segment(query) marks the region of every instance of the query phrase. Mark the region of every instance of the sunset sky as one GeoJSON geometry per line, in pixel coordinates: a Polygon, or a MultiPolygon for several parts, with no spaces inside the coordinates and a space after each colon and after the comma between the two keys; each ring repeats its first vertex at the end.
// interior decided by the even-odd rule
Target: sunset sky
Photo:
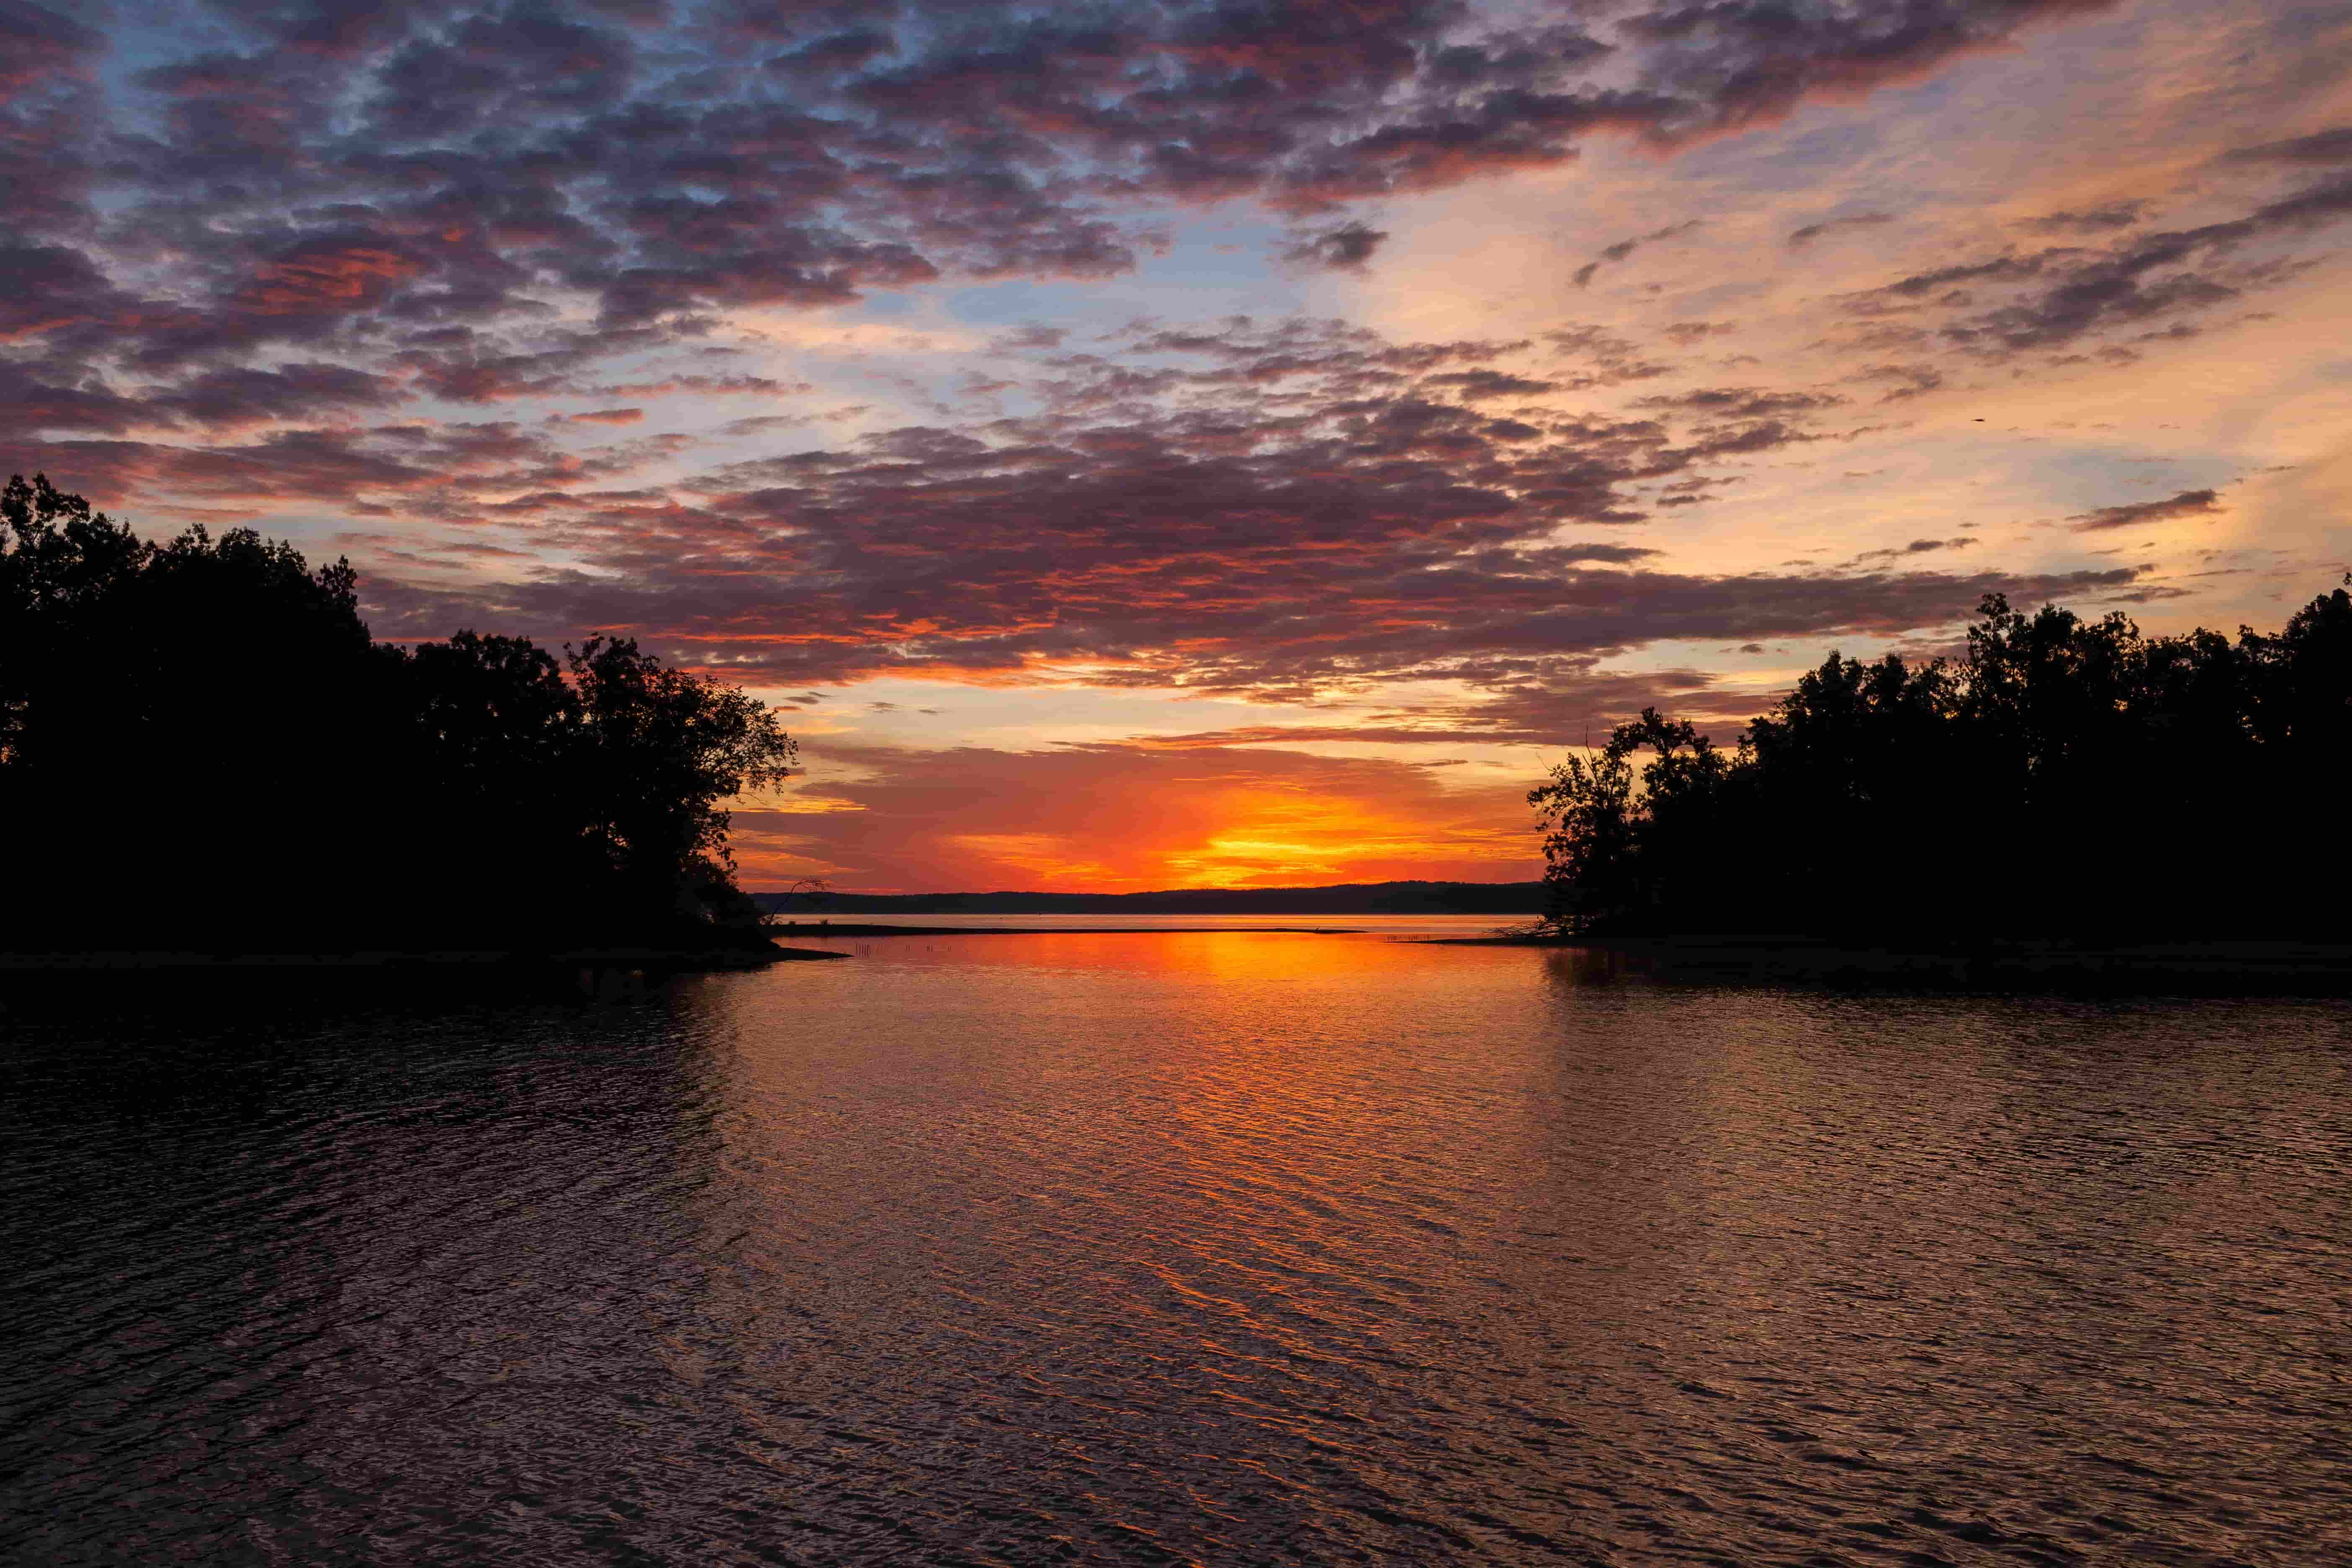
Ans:
{"type": "Polygon", "coordinates": [[[42,470],[150,535],[249,523],[356,566],[377,637],[619,635],[788,705],[806,773],[736,817],[747,886],[821,875],[844,889],[1166,888],[1537,875],[1525,791],[1561,752],[1649,702],[1707,721],[1723,741],[1825,652],[1947,651],[1984,592],[2132,613],[2149,630],[2275,625],[2352,558],[2352,5],[2209,0],[1300,0],[1288,4],[774,3],[32,5],[0,0],[0,150],[11,198],[0,276],[10,470],[42,470]]]}

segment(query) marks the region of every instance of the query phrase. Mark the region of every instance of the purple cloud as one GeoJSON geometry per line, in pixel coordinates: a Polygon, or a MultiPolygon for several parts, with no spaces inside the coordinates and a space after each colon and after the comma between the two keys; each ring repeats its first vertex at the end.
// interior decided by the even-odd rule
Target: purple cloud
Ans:
{"type": "Polygon", "coordinates": [[[2171,497],[2155,500],[2101,508],[2067,519],[2074,531],[2086,532],[2106,531],[2223,511],[2215,489],[2183,490],[2171,497]]]}

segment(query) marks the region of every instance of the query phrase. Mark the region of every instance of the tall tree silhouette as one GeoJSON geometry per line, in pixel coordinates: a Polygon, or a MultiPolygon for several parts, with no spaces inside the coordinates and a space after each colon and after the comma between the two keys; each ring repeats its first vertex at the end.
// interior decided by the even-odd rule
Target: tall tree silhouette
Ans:
{"type": "Polygon", "coordinates": [[[2352,750],[2352,596],[2341,587],[2298,610],[2281,633],[2147,637],[2122,614],[2089,622],[2057,605],[2026,615],[1989,595],[1959,663],[1858,662],[1832,652],[1726,753],[1707,746],[1694,726],[1646,710],[1591,758],[1570,756],[1528,798],[1538,814],[1559,924],[1600,931],[1763,930],[1917,934],[2291,935],[2352,931],[2352,844],[2342,826],[2352,750]]]}
{"type": "Polygon", "coordinates": [[[794,747],[773,713],[742,692],[665,666],[630,642],[594,638],[563,663],[523,639],[464,633],[410,650],[373,642],[356,606],[356,574],[346,561],[313,573],[297,552],[247,530],[150,543],[37,476],[0,491],[0,818],[13,825],[0,939],[14,947],[563,946],[709,940],[714,925],[752,926],[726,849],[726,798],[785,776],[794,747]]]}

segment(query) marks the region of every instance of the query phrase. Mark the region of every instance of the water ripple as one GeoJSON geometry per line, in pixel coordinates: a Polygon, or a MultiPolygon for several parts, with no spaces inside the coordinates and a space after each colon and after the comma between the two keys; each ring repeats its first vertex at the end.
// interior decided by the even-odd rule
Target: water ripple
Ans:
{"type": "Polygon", "coordinates": [[[858,962],[622,987],[620,1002],[361,995],[254,1009],[127,1002],[105,1018],[16,1013],[0,1043],[0,1226],[13,1288],[0,1302],[0,1557],[23,1562],[877,1562],[2296,1563],[2346,1550],[2352,1500],[2346,1331],[2352,1278],[2352,1017],[2329,1004],[2105,1004],[1680,989],[1592,975],[1560,955],[1275,936],[1116,936],[867,944],[858,962]]]}

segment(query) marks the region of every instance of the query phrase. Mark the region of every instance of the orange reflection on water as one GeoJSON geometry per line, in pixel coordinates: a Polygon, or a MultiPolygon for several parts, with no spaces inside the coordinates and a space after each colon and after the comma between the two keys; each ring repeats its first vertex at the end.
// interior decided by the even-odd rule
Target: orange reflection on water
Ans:
{"type": "MultiPolygon", "coordinates": [[[[1296,928],[1226,931],[1163,930],[972,931],[884,937],[826,937],[805,927],[775,933],[784,944],[844,952],[861,962],[1069,970],[1108,970],[1198,975],[1235,983],[1291,983],[1393,973],[1400,965],[1428,963],[1428,949],[1417,942],[1348,928],[1343,918],[1323,930],[1303,916],[1296,928]]],[[[1473,959],[1489,950],[1447,948],[1447,952],[1473,959]]]]}
{"type": "MultiPolygon", "coordinates": [[[[1272,1268],[1307,1245],[1339,1258],[1377,1250],[1367,1209],[1410,1215],[1459,1199],[1459,1184],[1505,1179],[1468,1152],[1496,1135],[1496,1110],[1484,1083],[1498,995],[1518,998],[1507,1014],[1524,1019],[1540,1011],[1545,955],[1523,949],[1435,946],[1373,931],[1356,931],[1125,930],[835,939],[824,945],[851,954],[849,963],[771,971],[781,992],[803,979],[901,1001],[916,1026],[887,1041],[859,1031],[860,1074],[905,1072],[920,1083],[962,1082],[974,1069],[968,1031],[980,1017],[983,1058],[1026,1058],[1040,1087],[1094,1080],[1112,1120],[1095,1122],[1088,1136],[1142,1140],[1140,1159],[1173,1173],[1148,1222],[1226,1259],[1273,1249],[1272,1268]],[[1398,1142],[1459,1151],[1464,1168],[1448,1172],[1365,1158],[1398,1142]]],[[[1465,921],[1464,935],[1492,922],[1465,921]]]]}

